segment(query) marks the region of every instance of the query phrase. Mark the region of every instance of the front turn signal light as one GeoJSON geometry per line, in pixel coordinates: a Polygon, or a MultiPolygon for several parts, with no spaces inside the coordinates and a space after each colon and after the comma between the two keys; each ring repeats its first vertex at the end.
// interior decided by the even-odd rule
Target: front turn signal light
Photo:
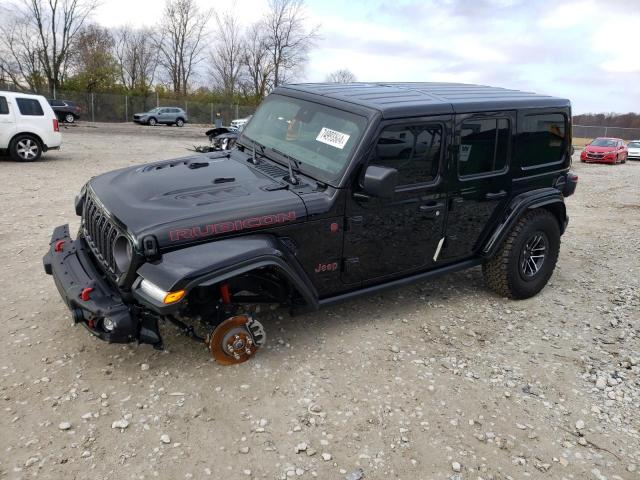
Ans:
{"type": "Polygon", "coordinates": [[[166,294],[163,300],[164,305],[165,304],[169,304],[174,303],[182,299],[185,295],[185,290],[177,290],[179,291],[170,292],[166,294]]]}

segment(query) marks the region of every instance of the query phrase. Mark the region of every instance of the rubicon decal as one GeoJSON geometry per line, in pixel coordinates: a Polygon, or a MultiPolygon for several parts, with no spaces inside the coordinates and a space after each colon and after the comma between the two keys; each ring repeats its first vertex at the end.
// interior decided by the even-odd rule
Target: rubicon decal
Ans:
{"type": "Polygon", "coordinates": [[[201,225],[179,229],[171,230],[169,234],[170,241],[193,240],[231,232],[239,232],[245,230],[286,223],[296,220],[296,212],[292,212],[271,214],[261,216],[210,224],[201,225]]]}

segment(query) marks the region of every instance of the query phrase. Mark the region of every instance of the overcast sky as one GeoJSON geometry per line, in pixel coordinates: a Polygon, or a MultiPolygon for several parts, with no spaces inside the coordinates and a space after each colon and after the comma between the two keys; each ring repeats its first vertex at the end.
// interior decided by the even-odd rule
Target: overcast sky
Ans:
{"type": "MultiPolygon", "coordinates": [[[[640,112],[640,0],[348,0],[307,0],[307,20],[310,25],[319,25],[321,37],[310,56],[303,81],[323,81],[328,73],[339,68],[349,68],[360,81],[445,81],[488,84],[566,97],[573,101],[574,113],[597,112],[640,112]]],[[[160,19],[163,3],[159,0],[104,0],[93,20],[109,27],[125,23],[151,25],[160,19]]],[[[198,0],[203,8],[236,9],[244,24],[255,22],[266,9],[267,0],[198,0]]]]}

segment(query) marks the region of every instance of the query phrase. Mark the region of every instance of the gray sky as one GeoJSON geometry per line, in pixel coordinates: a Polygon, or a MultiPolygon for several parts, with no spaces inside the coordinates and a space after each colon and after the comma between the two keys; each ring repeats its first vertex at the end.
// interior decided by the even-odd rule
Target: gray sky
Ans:
{"type": "MultiPolygon", "coordinates": [[[[320,25],[321,38],[311,54],[303,81],[323,81],[328,73],[339,68],[348,68],[362,81],[447,81],[488,84],[566,97],[573,101],[574,113],[597,112],[640,112],[640,0],[367,0],[307,0],[307,20],[310,25],[320,25]]],[[[125,23],[151,25],[159,19],[163,4],[160,0],[105,0],[93,19],[109,27],[125,23]]],[[[214,2],[198,0],[203,8],[236,9],[245,25],[257,20],[266,9],[267,0],[221,0],[214,2]]]]}

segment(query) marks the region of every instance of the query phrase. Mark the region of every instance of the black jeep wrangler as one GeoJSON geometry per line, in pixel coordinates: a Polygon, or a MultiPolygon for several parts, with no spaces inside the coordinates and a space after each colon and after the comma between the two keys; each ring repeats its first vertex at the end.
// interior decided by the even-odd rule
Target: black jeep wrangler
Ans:
{"type": "Polygon", "coordinates": [[[490,287],[503,296],[520,299],[538,294],[552,274],[559,254],[560,238],[568,223],[564,199],[575,191],[577,177],[571,174],[571,112],[569,100],[485,86],[436,83],[404,83],[400,84],[303,84],[277,88],[261,105],[232,150],[191,156],[112,171],[89,180],[77,198],[74,210],[83,218],[77,240],[72,239],[66,224],[55,229],[44,262],[45,271],[52,276],[75,321],[108,342],[142,342],[162,348],[158,320],[171,321],[193,338],[205,342],[214,357],[223,364],[239,363],[251,357],[266,339],[264,329],[255,317],[261,306],[285,305],[296,313],[479,265],[490,287]]]}

